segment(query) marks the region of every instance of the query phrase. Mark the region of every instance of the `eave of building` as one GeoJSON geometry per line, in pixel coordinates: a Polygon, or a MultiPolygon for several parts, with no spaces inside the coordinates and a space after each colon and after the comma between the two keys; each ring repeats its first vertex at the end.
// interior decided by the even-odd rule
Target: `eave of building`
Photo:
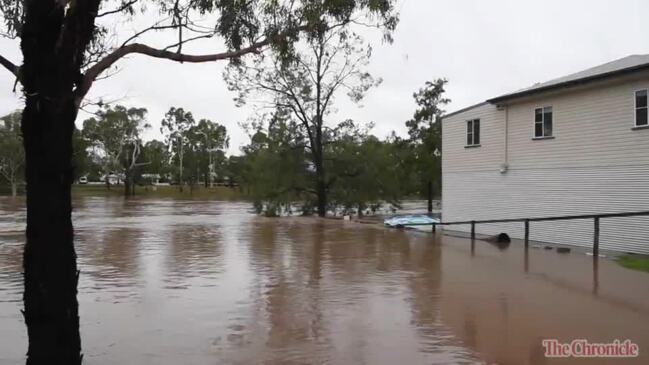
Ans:
{"type": "Polygon", "coordinates": [[[594,82],[612,78],[626,75],[645,70],[649,70],[649,63],[637,66],[605,73],[559,83],[521,91],[508,94],[489,99],[486,102],[491,104],[502,105],[513,100],[538,94],[553,91],[579,86],[580,86],[594,82]]]}
{"type": "MultiPolygon", "coordinates": [[[[635,65],[616,69],[609,71],[559,82],[549,81],[545,83],[515,92],[506,94],[486,100],[486,101],[443,115],[442,119],[448,118],[453,116],[487,104],[491,104],[500,107],[539,96],[560,93],[567,91],[579,89],[596,85],[598,81],[604,82],[610,80],[632,78],[643,71],[649,71],[649,62],[647,62],[648,55],[632,55],[594,68],[605,67],[608,65],[615,65],[630,59],[633,63],[634,58],[641,57],[640,63],[635,65]]],[[[582,71],[587,73],[590,69],[582,71]]]]}

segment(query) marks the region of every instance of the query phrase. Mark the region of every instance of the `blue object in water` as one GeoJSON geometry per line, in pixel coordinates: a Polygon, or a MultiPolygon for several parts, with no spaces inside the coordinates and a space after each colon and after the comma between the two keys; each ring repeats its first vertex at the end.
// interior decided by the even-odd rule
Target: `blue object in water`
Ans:
{"type": "Polygon", "coordinates": [[[434,223],[440,223],[439,219],[432,218],[426,215],[405,215],[401,216],[396,216],[388,218],[384,220],[384,225],[392,227],[410,226],[427,225],[431,225],[434,223]]]}

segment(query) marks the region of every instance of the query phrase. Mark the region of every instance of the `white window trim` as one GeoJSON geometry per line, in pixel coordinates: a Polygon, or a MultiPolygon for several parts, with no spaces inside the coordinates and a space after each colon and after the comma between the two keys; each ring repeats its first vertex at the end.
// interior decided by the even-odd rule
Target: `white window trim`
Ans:
{"type": "Polygon", "coordinates": [[[478,147],[482,145],[479,143],[475,143],[475,121],[480,121],[480,118],[474,118],[466,120],[465,119],[465,147],[478,147]],[[468,142],[468,125],[471,121],[472,124],[471,129],[472,142],[471,144],[467,143],[466,142],[468,142]]]}
{"type": "Polygon", "coordinates": [[[636,93],[641,91],[645,91],[647,94],[647,106],[644,108],[647,109],[648,119],[649,121],[649,89],[644,88],[646,89],[640,89],[634,90],[633,95],[633,106],[634,104],[633,113],[633,128],[649,128],[649,124],[639,125],[638,126],[637,119],[637,106],[636,93]]]}
{"type": "Polygon", "coordinates": [[[555,110],[554,105],[546,105],[544,106],[540,106],[534,107],[533,112],[532,136],[532,140],[552,139],[554,138],[555,122],[554,124],[555,118],[555,110]],[[545,123],[543,109],[545,108],[552,108],[552,126],[553,134],[549,136],[545,136],[545,123]],[[536,110],[541,108],[542,114],[541,112],[542,118],[542,128],[543,136],[536,136],[536,110]]]}

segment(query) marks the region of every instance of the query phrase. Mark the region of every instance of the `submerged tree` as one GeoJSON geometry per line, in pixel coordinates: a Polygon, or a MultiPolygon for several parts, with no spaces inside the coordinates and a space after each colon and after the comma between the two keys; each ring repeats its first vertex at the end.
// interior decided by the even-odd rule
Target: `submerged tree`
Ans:
{"type": "Polygon", "coordinates": [[[385,202],[396,205],[405,192],[403,169],[400,163],[396,145],[390,140],[382,141],[369,133],[372,126],[361,127],[349,119],[333,130],[327,141],[328,168],[332,177],[330,207],[341,207],[346,214],[356,211],[360,217],[366,210],[374,212],[385,202]]]}
{"type": "Polygon", "coordinates": [[[228,147],[229,141],[226,127],[206,119],[201,119],[197,124],[189,128],[187,132],[188,142],[194,153],[198,169],[196,173],[197,177],[202,177],[206,187],[213,182],[215,171],[215,163],[223,158],[224,154],[223,150],[228,147]]]}
{"type": "Polygon", "coordinates": [[[296,44],[296,56],[290,59],[275,54],[271,59],[261,56],[249,64],[234,64],[226,75],[230,88],[240,93],[237,99],[240,105],[252,96],[257,103],[262,100],[262,107],[270,106],[293,119],[299,127],[298,132],[303,138],[315,170],[315,190],[317,198],[317,211],[320,216],[326,215],[329,178],[326,169],[324,144],[327,127],[325,118],[330,114],[336,94],[345,90],[352,101],[359,102],[370,88],[379,84],[364,68],[368,65],[371,54],[371,47],[365,43],[361,37],[346,28],[321,28],[303,42],[296,44]]]}
{"type": "Polygon", "coordinates": [[[18,185],[23,179],[22,175],[25,162],[24,153],[22,147],[22,139],[20,129],[20,125],[21,113],[18,111],[0,118],[0,176],[4,178],[10,186],[12,197],[16,197],[18,185]]]}
{"type": "Polygon", "coordinates": [[[252,199],[258,212],[270,216],[275,216],[291,208],[291,203],[303,200],[306,210],[311,211],[308,207],[311,200],[308,195],[315,192],[309,183],[309,176],[312,172],[304,146],[298,131],[299,127],[294,121],[284,119],[282,115],[274,114],[268,123],[257,123],[252,126],[250,131],[251,143],[243,148],[244,156],[238,160],[238,166],[231,166],[239,180],[245,187],[247,193],[252,199]]]}
{"type": "Polygon", "coordinates": [[[157,140],[152,140],[145,143],[142,149],[142,159],[147,162],[143,167],[143,173],[155,175],[159,175],[162,179],[166,179],[167,175],[171,174],[171,155],[168,147],[164,142],[157,140]]]}
{"type": "Polygon", "coordinates": [[[438,79],[431,82],[426,82],[424,87],[412,94],[418,106],[412,119],[406,122],[413,151],[413,164],[417,178],[420,183],[420,192],[425,190],[428,203],[428,211],[432,212],[433,207],[432,203],[434,194],[441,194],[441,154],[442,146],[441,133],[442,129],[441,118],[443,111],[442,107],[451,101],[443,96],[447,79],[438,79]]]}
{"type": "Polygon", "coordinates": [[[143,130],[149,127],[145,119],[147,111],[145,108],[129,108],[119,105],[112,107],[105,107],[96,113],[98,118],[89,118],[83,122],[83,133],[86,139],[96,148],[100,150],[102,158],[107,188],[110,184],[108,176],[113,172],[123,172],[125,176],[125,196],[132,195],[134,170],[138,165],[137,161],[141,151],[142,137],[143,130]]]}
{"type": "Polygon", "coordinates": [[[183,191],[183,165],[185,154],[185,149],[188,142],[188,132],[195,122],[192,113],[181,108],[171,107],[162,121],[160,130],[165,136],[167,144],[171,146],[178,168],[178,182],[180,191],[183,191]]]}
{"type": "Polygon", "coordinates": [[[6,25],[2,35],[20,39],[23,60],[20,66],[0,55],[0,64],[15,76],[22,86],[25,102],[21,125],[26,159],[27,207],[27,222],[24,262],[24,314],[29,341],[27,364],[80,364],[82,357],[76,294],[78,276],[71,218],[72,148],[72,136],[79,107],[94,83],[125,56],[136,54],[179,62],[192,63],[234,59],[270,46],[290,54],[290,44],[298,39],[301,32],[311,32],[315,29],[341,26],[355,20],[359,11],[365,11],[373,17],[384,20],[393,29],[396,21],[391,0],[321,0],[317,1],[269,0],[235,1],[205,0],[124,0],[112,1],[90,0],[80,1],[58,0],[0,0],[0,9],[6,25]],[[198,55],[184,53],[182,49],[194,40],[218,38],[224,42],[214,42],[215,47],[225,44],[227,50],[198,55]],[[144,34],[169,31],[175,34],[177,40],[161,47],[140,43],[144,34]],[[141,24],[154,16],[152,24],[136,31],[133,35],[111,34],[111,29],[124,29],[123,21],[141,24]],[[314,16],[313,6],[326,10],[314,16]]]}
{"type": "Polygon", "coordinates": [[[90,152],[92,149],[92,143],[84,137],[82,131],[75,127],[73,134],[73,176],[74,180],[78,180],[80,177],[88,175],[95,166],[94,165],[93,157],[90,152]]]}

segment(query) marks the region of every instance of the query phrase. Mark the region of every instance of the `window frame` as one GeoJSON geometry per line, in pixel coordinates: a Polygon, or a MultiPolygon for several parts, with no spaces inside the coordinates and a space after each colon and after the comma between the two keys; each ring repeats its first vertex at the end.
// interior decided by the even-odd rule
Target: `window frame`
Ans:
{"type": "Polygon", "coordinates": [[[538,106],[534,107],[533,111],[532,140],[555,139],[554,132],[554,120],[555,122],[554,113],[554,105],[544,105],[542,106],[538,106]],[[545,126],[545,114],[544,110],[547,108],[552,108],[552,126],[551,131],[552,129],[552,135],[546,135],[545,126]],[[536,132],[536,127],[537,123],[536,118],[536,111],[540,109],[542,118],[540,123],[542,127],[542,135],[537,137],[536,132]]]}
{"type": "Polygon", "coordinates": [[[638,89],[633,91],[633,106],[634,104],[633,113],[633,128],[638,129],[649,128],[649,88],[644,88],[642,89],[638,89]],[[644,108],[647,112],[647,124],[639,125],[637,119],[637,112],[638,108],[637,103],[637,93],[643,91],[646,93],[647,103],[644,108]]]}
{"type": "Polygon", "coordinates": [[[474,147],[481,147],[480,141],[481,138],[480,131],[481,122],[480,124],[480,118],[473,118],[471,119],[465,120],[465,127],[466,125],[465,134],[465,148],[474,147]],[[476,127],[476,120],[478,123],[478,143],[475,143],[476,127]],[[471,123],[471,132],[469,133],[469,123],[471,123]],[[471,135],[471,143],[469,143],[469,134],[471,135]]]}

